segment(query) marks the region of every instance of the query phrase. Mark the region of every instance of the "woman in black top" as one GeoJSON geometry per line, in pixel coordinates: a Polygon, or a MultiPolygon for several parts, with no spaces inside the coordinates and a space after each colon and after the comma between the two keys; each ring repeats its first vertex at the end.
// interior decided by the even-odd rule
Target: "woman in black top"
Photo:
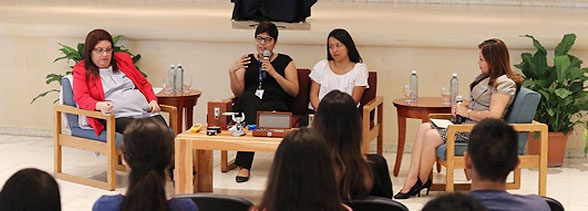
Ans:
{"type": "MultiPolygon", "coordinates": [[[[245,113],[245,122],[248,124],[256,124],[256,119],[257,111],[289,111],[291,98],[297,96],[299,90],[297,74],[297,71],[293,61],[288,55],[273,53],[273,50],[277,42],[278,34],[277,28],[273,23],[267,22],[263,22],[256,28],[255,35],[256,47],[257,53],[243,56],[236,61],[229,69],[231,89],[234,95],[238,97],[233,109],[237,111],[245,113]],[[269,51],[269,57],[264,57],[264,51],[269,51]]],[[[249,180],[251,166],[254,152],[238,152],[235,162],[240,168],[236,178],[236,182],[244,182],[249,180]]]]}

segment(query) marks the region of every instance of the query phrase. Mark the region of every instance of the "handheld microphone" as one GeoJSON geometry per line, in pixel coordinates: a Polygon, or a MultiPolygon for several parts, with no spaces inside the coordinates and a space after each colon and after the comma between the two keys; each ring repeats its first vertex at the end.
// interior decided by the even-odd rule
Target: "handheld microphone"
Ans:
{"type": "Polygon", "coordinates": [[[268,50],[264,50],[263,55],[263,60],[267,60],[271,59],[269,57],[271,56],[271,52],[268,50]]]}
{"type": "MultiPolygon", "coordinates": [[[[270,60],[271,52],[268,50],[264,50],[263,55],[263,60],[268,61],[270,60]]],[[[265,71],[263,71],[262,74],[263,79],[266,79],[267,77],[267,72],[265,71]]]]}
{"type": "Polygon", "coordinates": [[[146,112],[151,112],[152,110],[152,108],[147,104],[143,106],[142,109],[146,112]]]}
{"type": "MultiPolygon", "coordinates": [[[[453,123],[456,124],[460,124],[464,122],[466,118],[465,118],[459,115],[456,115],[452,120],[453,123]]],[[[463,101],[463,100],[462,96],[458,95],[457,97],[456,95],[456,104],[458,105],[462,105],[463,101]]]]}

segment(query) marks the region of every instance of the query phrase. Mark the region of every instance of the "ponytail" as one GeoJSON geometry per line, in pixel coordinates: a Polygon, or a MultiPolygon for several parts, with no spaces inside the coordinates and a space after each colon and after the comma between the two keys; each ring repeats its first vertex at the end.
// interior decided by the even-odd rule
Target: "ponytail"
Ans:
{"type": "Polygon", "coordinates": [[[131,170],[129,174],[129,185],[121,207],[122,211],[148,210],[161,211],[169,211],[169,203],[166,198],[165,187],[166,171],[169,167],[173,156],[173,137],[166,126],[150,118],[143,118],[141,119],[135,119],[126,129],[123,137],[124,141],[122,149],[124,158],[131,170]]]}
{"type": "Polygon", "coordinates": [[[165,180],[165,172],[156,172],[156,170],[151,170],[144,175],[140,175],[139,172],[134,172],[132,169],[130,175],[130,183],[122,204],[121,211],[149,210],[160,211],[169,211],[169,204],[167,200],[164,186],[165,180]]]}

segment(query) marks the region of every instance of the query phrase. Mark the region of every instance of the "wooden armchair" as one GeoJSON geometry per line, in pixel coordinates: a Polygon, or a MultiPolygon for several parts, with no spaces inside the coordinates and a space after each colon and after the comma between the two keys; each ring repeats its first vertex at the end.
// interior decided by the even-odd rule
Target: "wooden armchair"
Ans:
{"type": "MultiPolygon", "coordinates": [[[[547,152],[547,138],[548,128],[546,124],[540,123],[532,120],[534,117],[536,109],[540,99],[540,94],[523,87],[519,91],[506,117],[506,121],[519,133],[519,155],[520,163],[518,167],[514,172],[514,181],[511,183],[507,183],[507,189],[519,189],[521,182],[521,168],[539,168],[539,175],[538,194],[542,196],[546,195],[547,152]],[[529,155],[523,154],[529,132],[538,131],[541,135],[541,151],[539,155],[529,155]]],[[[434,183],[430,189],[433,190],[451,192],[455,190],[470,190],[470,184],[454,184],[454,169],[465,169],[465,160],[463,156],[464,152],[467,151],[467,143],[455,143],[455,132],[468,132],[472,130],[475,125],[450,125],[447,130],[447,142],[437,148],[437,162],[446,168],[446,184],[434,183]]],[[[430,114],[428,118],[445,119],[450,119],[452,114],[430,114]]]]}
{"type": "Polygon", "coordinates": [[[365,90],[363,95],[360,101],[361,106],[362,118],[362,132],[363,136],[362,145],[362,150],[364,154],[368,154],[370,149],[369,146],[370,142],[375,139],[377,140],[377,154],[382,155],[383,149],[383,96],[376,96],[377,84],[377,72],[371,71],[369,73],[368,82],[369,88],[365,90]]]}
{"type": "MultiPolygon", "coordinates": [[[[55,122],[54,139],[54,174],[55,178],[99,188],[107,190],[114,190],[116,186],[115,171],[117,170],[126,171],[126,167],[122,163],[122,154],[119,146],[122,142],[122,134],[115,132],[115,119],[114,115],[104,115],[100,112],[96,111],[92,111],[76,108],[71,84],[69,79],[64,77],[62,80],[63,105],[54,105],[55,122]],[[62,165],[62,146],[88,150],[107,155],[107,175],[106,182],[68,174],[63,172],[62,165]],[[79,115],[91,117],[106,120],[106,127],[98,137],[93,129],[83,129],[78,124],[79,115]],[[62,134],[62,113],[66,113],[66,118],[72,134],[70,135],[62,134]]],[[[176,131],[177,125],[177,108],[172,106],[160,105],[163,112],[168,112],[172,131],[176,131]]]]}

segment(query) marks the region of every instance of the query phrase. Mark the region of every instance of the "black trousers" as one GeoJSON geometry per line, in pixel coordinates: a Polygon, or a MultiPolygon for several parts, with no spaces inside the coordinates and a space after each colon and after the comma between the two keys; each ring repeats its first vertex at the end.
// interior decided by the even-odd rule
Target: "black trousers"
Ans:
{"type": "MultiPolygon", "coordinates": [[[[123,134],[125,129],[135,120],[135,118],[125,117],[120,117],[115,119],[115,131],[120,133],[123,134]]],[[[167,127],[168,127],[167,124],[164,119],[161,115],[155,115],[157,116],[149,117],[145,117],[147,118],[151,118],[155,120],[156,121],[160,122],[167,127]]]]}
{"type": "MultiPolygon", "coordinates": [[[[258,98],[254,93],[246,91],[239,97],[235,103],[233,110],[236,111],[245,113],[245,122],[248,124],[256,124],[257,116],[257,111],[284,111],[288,110],[288,106],[285,102],[271,101],[263,101],[258,98]]],[[[235,164],[240,167],[250,170],[253,162],[254,152],[238,152],[235,160],[235,164]]]]}

